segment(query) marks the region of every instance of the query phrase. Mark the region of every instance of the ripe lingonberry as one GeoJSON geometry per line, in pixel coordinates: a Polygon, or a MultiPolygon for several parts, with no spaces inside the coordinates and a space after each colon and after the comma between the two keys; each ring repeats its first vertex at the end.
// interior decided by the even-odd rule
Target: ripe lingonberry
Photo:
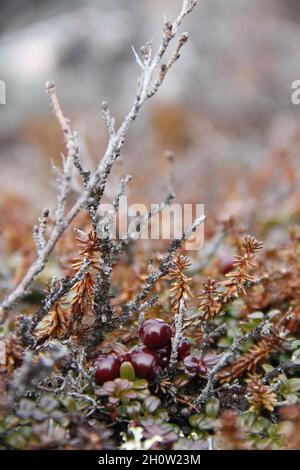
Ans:
{"type": "Polygon", "coordinates": [[[136,376],[140,378],[144,378],[151,379],[157,375],[161,374],[162,370],[159,357],[157,356],[155,352],[147,348],[137,348],[132,350],[129,355],[129,359],[134,368],[136,376]]]}
{"type": "Polygon", "coordinates": [[[139,333],[140,339],[144,345],[152,349],[158,349],[164,346],[169,343],[172,335],[172,331],[171,326],[162,320],[157,318],[153,318],[145,321],[141,327],[139,333]]]}
{"type": "Polygon", "coordinates": [[[188,339],[184,338],[182,338],[179,343],[178,348],[178,359],[181,360],[182,360],[189,354],[190,350],[190,343],[188,339]]]}
{"type": "Polygon", "coordinates": [[[102,355],[97,358],[95,362],[96,371],[95,374],[95,380],[98,385],[102,385],[108,381],[113,380],[119,376],[119,372],[121,364],[120,358],[113,354],[109,354],[105,355],[102,355]]]}

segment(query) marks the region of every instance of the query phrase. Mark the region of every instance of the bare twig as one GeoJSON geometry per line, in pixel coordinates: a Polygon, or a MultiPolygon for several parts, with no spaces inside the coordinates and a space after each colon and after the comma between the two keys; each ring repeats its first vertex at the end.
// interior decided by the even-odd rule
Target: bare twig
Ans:
{"type": "Polygon", "coordinates": [[[45,235],[46,233],[49,214],[49,210],[45,208],[42,212],[41,216],[39,219],[39,225],[35,225],[33,231],[34,240],[36,245],[37,251],[39,253],[45,248],[46,244],[45,235]]]}
{"type": "Polygon", "coordinates": [[[270,371],[263,377],[262,382],[264,384],[270,383],[271,380],[275,378],[279,375],[291,369],[295,369],[299,368],[300,370],[300,360],[294,360],[296,361],[291,360],[278,366],[274,368],[270,371]]]}
{"type": "Polygon", "coordinates": [[[169,364],[168,370],[171,376],[174,372],[176,367],[178,356],[178,347],[183,335],[183,324],[186,307],[184,298],[180,298],[178,313],[174,317],[175,334],[171,341],[172,342],[172,346],[169,364]]]}
{"type": "Polygon", "coordinates": [[[61,111],[55,91],[54,83],[47,83],[46,87],[51,99],[53,110],[64,132],[68,153],[63,165],[63,174],[58,197],[56,211],[56,221],[45,247],[40,251],[37,257],[19,284],[2,302],[0,306],[1,311],[5,314],[24,296],[28,288],[45,266],[49,257],[63,233],[82,208],[90,205],[96,187],[101,197],[108,177],[114,162],[118,159],[125,142],[126,136],[131,125],[135,120],[143,104],[158,91],[159,86],[153,90],[152,81],[159,64],[166,52],[170,43],[175,37],[183,19],[196,5],[196,1],[184,0],[181,12],[173,23],[167,21],[165,25],[162,42],[156,54],[152,57],[152,46],[148,44],[142,50],[144,65],[139,82],[139,88],[131,108],[118,130],[114,132],[111,120],[106,107],[105,114],[105,120],[109,127],[109,140],[105,153],[96,170],[90,177],[82,193],[67,214],[65,216],[65,208],[66,200],[70,190],[70,182],[73,162],[78,156],[78,150],[77,135],[72,131],[69,123],[61,111]]]}

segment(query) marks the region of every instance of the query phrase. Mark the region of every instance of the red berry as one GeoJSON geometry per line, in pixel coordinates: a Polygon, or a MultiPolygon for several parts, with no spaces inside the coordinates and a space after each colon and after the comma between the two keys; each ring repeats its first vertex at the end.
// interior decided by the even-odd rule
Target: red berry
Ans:
{"type": "Polygon", "coordinates": [[[170,341],[168,344],[161,348],[155,350],[155,353],[158,357],[160,361],[160,363],[163,369],[168,365],[170,358],[172,348],[171,343],[170,341]]]}
{"type": "Polygon", "coordinates": [[[171,326],[162,320],[160,319],[154,318],[145,321],[140,329],[139,333],[140,339],[144,345],[152,349],[158,349],[164,346],[169,343],[172,335],[172,331],[171,326]]]}
{"type": "Polygon", "coordinates": [[[178,348],[178,359],[181,360],[182,360],[189,354],[190,350],[190,343],[188,339],[184,338],[182,338],[179,343],[178,348]]]}
{"type": "Polygon", "coordinates": [[[102,385],[108,381],[113,380],[119,376],[119,372],[121,361],[116,355],[112,354],[108,354],[106,355],[102,355],[97,358],[95,362],[96,371],[95,374],[95,380],[98,385],[102,385]]]}
{"type": "Polygon", "coordinates": [[[137,377],[142,378],[152,379],[155,375],[159,375],[162,371],[159,358],[156,353],[151,350],[147,348],[137,348],[130,352],[129,359],[134,368],[137,377]]]}

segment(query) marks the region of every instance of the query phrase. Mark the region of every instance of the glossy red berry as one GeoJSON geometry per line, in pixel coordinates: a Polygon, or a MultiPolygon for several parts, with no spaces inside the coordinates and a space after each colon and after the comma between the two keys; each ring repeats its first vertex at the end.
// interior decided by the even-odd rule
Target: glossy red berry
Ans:
{"type": "Polygon", "coordinates": [[[182,360],[189,354],[190,350],[190,343],[188,339],[184,338],[182,338],[179,343],[178,348],[178,359],[181,360],[182,360]]]}
{"type": "Polygon", "coordinates": [[[119,376],[119,372],[121,364],[120,358],[113,354],[109,354],[105,355],[102,355],[97,358],[95,362],[96,371],[95,374],[95,380],[98,385],[102,385],[108,381],[113,380],[119,376]]]}
{"type": "Polygon", "coordinates": [[[145,321],[140,329],[139,333],[140,339],[144,345],[152,349],[157,349],[161,348],[170,342],[172,334],[171,326],[162,320],[160,319],[154,318],[145,321]]]}
{"type": "Polygon", "coordinates": [[[140,378],[152,379],[157,375],[161,374],[162,370],[160,363],[159,357],[157,356],[155,352],[147,348],[137,348],[130,352],[129,359],[134,368],[136,376],[140,378]]]}

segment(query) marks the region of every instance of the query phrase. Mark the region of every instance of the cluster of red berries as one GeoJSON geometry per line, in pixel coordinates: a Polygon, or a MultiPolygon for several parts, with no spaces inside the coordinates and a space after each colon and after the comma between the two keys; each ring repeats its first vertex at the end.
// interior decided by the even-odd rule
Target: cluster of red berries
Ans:
{"type": "MultiPolygon", "coordinates": [[[[129,352],[118,355],[114,354],[108,354],[99,356],[95,363],[96,370],[95,375],[96,382],[101,385],[107,381],[113,380],[119,376],[120,368],[123,362],[127,361],[132,364],[136,376],[140,378],[152,379],[156,376],[161,374],[163,369],[168,365],[170,358],[172,348],[171,344],[172,330],[171,326],[160,319],[154,318],[145,321],[139,331],[139,337],[144,346],[138,346],[129,352]]],[[[190,344],[188,340],[184,338],[180,341],[178,348],[178,359],[183,360],[188,354],[190,350],[190,344]]]]}

